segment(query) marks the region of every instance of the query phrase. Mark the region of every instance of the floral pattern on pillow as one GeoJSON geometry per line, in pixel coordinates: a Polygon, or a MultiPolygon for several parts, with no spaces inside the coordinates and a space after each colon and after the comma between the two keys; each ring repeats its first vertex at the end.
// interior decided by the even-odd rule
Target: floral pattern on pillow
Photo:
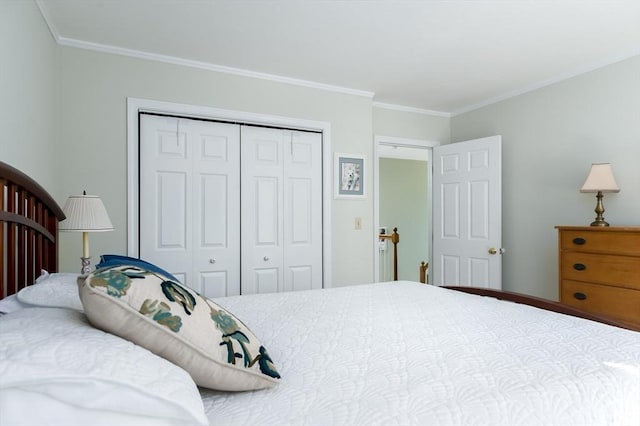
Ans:
{"type": "MultiPolygon", "coordinates": [[[[181,366],[190,373],[190,368],[198,370],[197,376],[202,376],[204,367],[206,373],[203,380],[194,379],[198,385],[223,390],[246,390],[272,386],[280,376],[266,349],[252,332],[240,320],[217,304],[155,270],[147,269],[138,265],[120,265],[98,269],[88,276],[84,281],[79,283],[81,296],[88,319],[98,327],[122,336],[181,366]],[[227,383],[219,383],[217,376],[216,368],[223,366],[231,371],[248,372],[252,376],[250,380],[240,380],[227,387],[227,383]],[[168,333],[184,345],[167,344],[168,333]],[[113,309],[106,301],[110,301],[126,309],[113,309]],[[92,303],[100,293],[107,298],[101,297],[101,303],[92,303]],[[200,357],[197,366],[192,366],[194,357],[200,357]],[[150,336],[149,324],[154,324],[150,332],[158,336],[150,336]],[[119,318],[109,319],[107,315],[114,315],[119,318]]],[[[228,370],[220,378],[230,375],[228,370]]]]}

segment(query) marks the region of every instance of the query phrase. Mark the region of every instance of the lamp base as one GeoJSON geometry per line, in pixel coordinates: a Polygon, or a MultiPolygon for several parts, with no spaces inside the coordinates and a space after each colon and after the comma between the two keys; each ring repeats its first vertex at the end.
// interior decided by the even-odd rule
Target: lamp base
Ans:
{"type": "Polygon", "coordinates": [[[602,191],[598,191],[596,196],[597,200],[597,204],[595,210],[596,215],[595,221],[590,224],[590,226],[599,226],[603,227],[610,226],[604,219],[603,214],[605,211],[602,200],[603,196],[602,191]]]}
{"type": "Polygon", "coordinates": [[[91,257],[81,257],[82,266],[81,273],[82,275],[86,275],[90,273],[91,272],[90,261],[91,257]]]}

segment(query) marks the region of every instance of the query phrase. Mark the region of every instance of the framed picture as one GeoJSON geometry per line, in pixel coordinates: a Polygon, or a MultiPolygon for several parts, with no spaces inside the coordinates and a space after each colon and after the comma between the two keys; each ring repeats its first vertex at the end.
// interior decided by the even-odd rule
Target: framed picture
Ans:
{"type": "Polygon", "coordinates": [[[365,189],[364,185],[365,179],[365,157],[360,155],[350,154],[334,153],[334,173],[335,185],[334,198],[365,198],[365,189]]]}

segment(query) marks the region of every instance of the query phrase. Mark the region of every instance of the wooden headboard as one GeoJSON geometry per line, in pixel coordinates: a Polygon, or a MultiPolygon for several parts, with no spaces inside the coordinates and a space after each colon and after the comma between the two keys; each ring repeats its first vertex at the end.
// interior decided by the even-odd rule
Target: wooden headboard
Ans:
{"type": "Polygon", "coordinates": [[[15,293],[26,286],[32,284],[39,275],[42,269],[52,272],[57,272],[58,262],[58,222],[65,219],[63,211],[45,189],[24,173],[5,163],[0,162],[0,182],[3,188],[0,199],[0,279],[0,299],[15,293]]]}

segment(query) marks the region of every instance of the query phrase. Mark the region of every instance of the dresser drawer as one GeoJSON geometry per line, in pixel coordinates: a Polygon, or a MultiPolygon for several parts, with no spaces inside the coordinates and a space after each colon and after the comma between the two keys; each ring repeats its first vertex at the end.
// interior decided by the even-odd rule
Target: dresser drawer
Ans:
{"type": "Polygon", "coordinates": [[[629,322],[640,325],[640,290],[634,290],[628,289],[567,280],[563,280],[561,287],[561,302],[595,314],[601,314],[616,319],[629,322]]]}
{"type": "Polygon", "coordinates": [[[569,251],[561,252],[561,277],[564,279],[600,283],[640,290],[640,257],[606,255],[586,253],[569,251]]]}
{"type": "Polygon", "coordinates": [[[598,231],[563,230],[560,234],[560,248],[563,250],[571,250],[623,254],[633,256],[640,256],[640,232],[632,232],[618,231],[614,232],[598,231]]]}

